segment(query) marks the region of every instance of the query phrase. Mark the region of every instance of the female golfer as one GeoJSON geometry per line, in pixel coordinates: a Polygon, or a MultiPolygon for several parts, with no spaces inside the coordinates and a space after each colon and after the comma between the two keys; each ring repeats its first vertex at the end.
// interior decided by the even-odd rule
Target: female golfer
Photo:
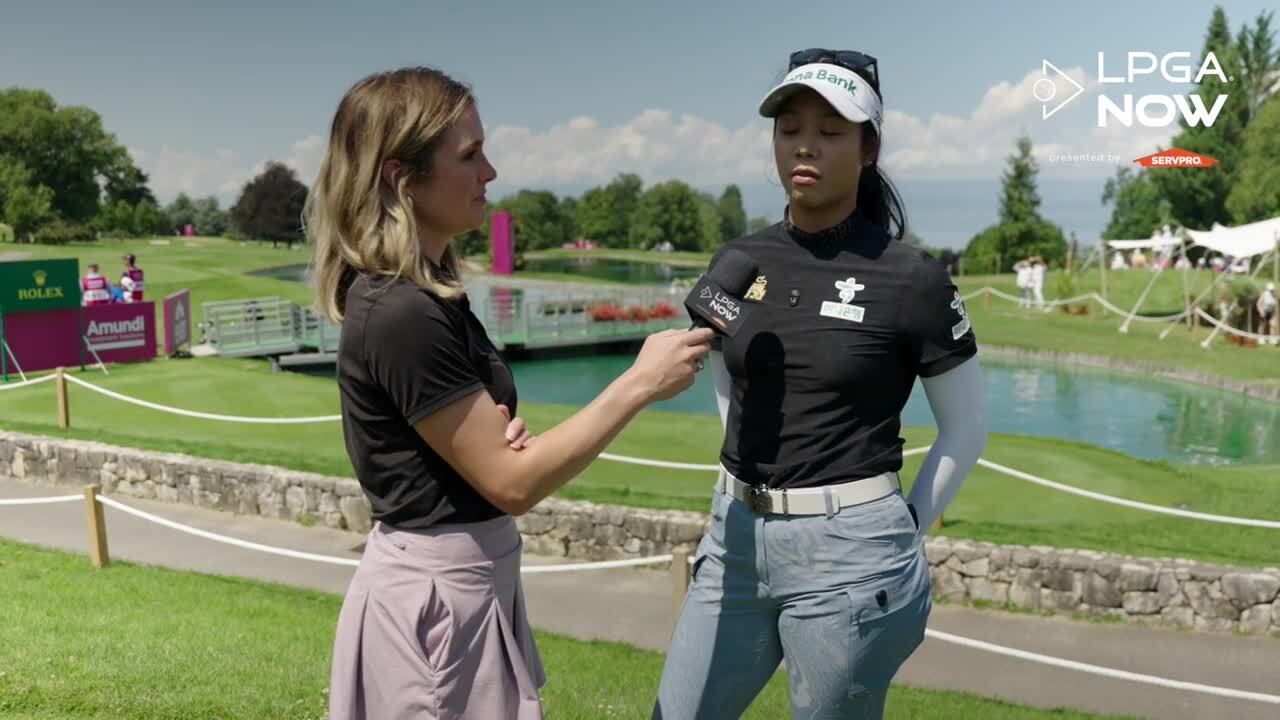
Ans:
{"type": "Polygon", "coordinates": [[[793,53],[785,79],[764,98],[758,112],[774,120],[773,155],[789,202],[782,222],[727,244],[753,257],[761,273],[745,298],[754,304],[742,328],[711,355],[725,431],[710,527],[695,553],[692,582],[670,645],[653,716],[672,720],[738,718],[785,659],[794,718],[880,718],[890,680],[922,640],[931,605],[929,570],[921,538],[976,462],[986,441],[981,371],[966,308],[942,264],[900,241],[906,224],[900,201],[878,166],[882,113],[875,59],[857,52],[811,50],[793,53]],[[903,462],[900,414],[919,376],[940,431],[906,498],[898,474],[903,462]]]}
{"type": "Polygon", "coordinates": [[[519,574],[522,543],[512,516],[524,513],[584,469],[643,406],[688,389],[709,348],[710,330],[662,332],[648,338],[631,368],[577,414],[538,437],[536,443],[516,414],[517,398],[511,373],[468,306],[450,237],[484,224],[486,186],[497,175],[484,154],[482,125],[470,89],[435,69],[415,68],[369,76],[347,91],[333,118],[327,153],[305,209],[319,308],[342,327],[337,368],[346,449],[376,522],[338,618],[331,673],[330,718],[359,718],[541,718],[539,693],[545,677],[525,613],[519,574]]]}

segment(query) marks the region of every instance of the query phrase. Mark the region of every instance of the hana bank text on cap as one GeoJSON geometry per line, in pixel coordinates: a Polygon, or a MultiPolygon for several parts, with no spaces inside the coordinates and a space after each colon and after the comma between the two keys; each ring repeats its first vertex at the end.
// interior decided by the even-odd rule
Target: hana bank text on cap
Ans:
{"type": "Polygon", "coordinates": [[[880,135],[882,109],[880,97],[869,83],[852,71],[837,65],[822,63],[814,63],[798,67],[788,72],[784,79],[767,94],[760,104],[759,112],[762,117],[776,117],[784,101],[799,89],[807,87],[817,92],[843,117],[853,123],[870,122],[876,133],[880,135]]]}

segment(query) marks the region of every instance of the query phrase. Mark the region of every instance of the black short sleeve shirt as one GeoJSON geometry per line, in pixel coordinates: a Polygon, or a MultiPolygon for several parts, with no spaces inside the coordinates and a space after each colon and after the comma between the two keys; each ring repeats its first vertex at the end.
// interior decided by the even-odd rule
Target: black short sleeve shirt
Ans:
{"type": "Polygon", "coordinates": [[[486,391],[515,415],[517,398],[512,376],[465,299],[445,300],[404,279],[375,278],[359,274],[348,292],[337,363],[345,444],[357,478],[371,504],[373,519],[398,527],[420,529],[443,523],[479,522],[503,513],[481,496],[421,438],[413,426],[416,422],[475,392],[486,391]]]}
{"type": "Polygon", "coordinates": [[[739,333],[719,344],[733,381],[721,461],[730,472],[745,482],[773,487],[808,487],[839,483],[899,470],[902,464],[901,414],[917,378],[941,374],[974,356],[978,350],[963,301],[944,266],[919,249],[891,239],[885,231],[855,214],[838,226],[812,235],[783,222],[725,245],[745,252],[759,265],[759,276],[746,297],[752,308],[739,333]]]}

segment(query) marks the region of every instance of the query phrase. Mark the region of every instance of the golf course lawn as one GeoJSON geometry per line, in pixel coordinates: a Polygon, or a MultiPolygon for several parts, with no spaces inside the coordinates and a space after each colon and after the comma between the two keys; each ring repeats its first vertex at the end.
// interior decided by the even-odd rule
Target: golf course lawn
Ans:
{"type": "MultiPolygon", "coordinates": [[[[943,535],[999,542],[1093,549],[1148,556],[1174,556],[1243,565],[1276,565],[1275,531],[1184,519],[1116,506],[1044,488],[979,466],[948,510],[943,535]]],[[[0,393],[0,428],[238,461],[268,464],[344,477],[352,476],[339,422],[285,425],[241,424],[182,417],[120,402],[74,385],[69,387],[71,430],[58,430],[53,382],[0,393]]],[[[1128,499],[1216,514],[1280,519],[1280,466],[1216,468],[1143,461],[1092,446],[1045,438],[993,434],[984,458],[1047,479],[1128,499]]],[[[338,389],[331,379],[272,372],[264,361],[203,358],[114,366],[109,377],[94,369],[71,371],[75,376],[126,395],[191,410],[247,416],[292,417],[338,414],[338,389]]],[[[559,492],[559,497],[647,507],[707,510],[714,475],[704,471],[657,469],[601,459],[559,492]]],[[[634,457],[714,465],[722,435],[717,417],[645,410],[616,438],[607,451],[634,457]]],[[[519,412],[537,434],[570,416],[575,407],[522,403],[519,412]]],[[[925,445],[933,440],[933,429],[905,428],[908,449],[925,445]]],[[[923,458],[908,456],[902,477],[909,483],[923,458]]]]}
{"type": "MultiPolygon", "coordinates": [[[[1210,330],[1178,328],[1162,340],[1157,338],[1164,324],[1133,322],[1127,335],[1117,331],[1123,319],[1114,315],[1079,316],[1019,309],[1012,303],[992,296],[988,302],[979,297],[966,303],[981,344],[1092,354],[1147,361],[1271,385],[1280,384],[1280,347],[1244,348],[1218,338],[1207,350],[1199,345],[1210,330]]],[[[191,290],[195,320],[199,320],[201,302],[268,296],[277,296],[303,304],[311,303],[310,289],[302,283],[250,275],[250,271],[309,262],[309,247],[272,249],[271,245],[218,238],[170,238],[109,240],[87,245],[52,246],[0,243],[0,256],[9,253],[28,254],[33,258],[79,258],[82,268],[90,261],[99,261],[108,277],[117,278],[120,254],[132,250],[147,275],[147,297],[156,302],[158,318],[163,297],[183,288],[191,290]]],[[[1158,316],[1182,311],[1182,273],[1164,272],[1144,302],[1143,313],[1158,316]]],[[[1142,294],[1154,273],[1133,270],[1108,273],[1109,301],[1122,308],[1130,308],[1142,294]]],[[[961,292],[967,294],[988,285],[1016,295],[1013,275],[956,277],[961,292]]],[[[1099,278],[1096,270],[1082,277],[1072,295],[1096,291],[1099,278]]],[[[1191,273],[1193,293],[1212,283],[1212,272],[1191,273]]],[[[652,260],[654,254],[637,251],[607,251],[628,259],[652,260]]],[[[1044,286],[1047,299],[1054,299],[1057,273],[1050,273],[1044,286]]],[[[676,253],[683,262],[709,257],[699,253],[676,253]]],[[[557,276],[560,280],[581,279],[570,276],[557,276]]],[[[557,250],[548,253],[573,254],[557,250]]]]}
{"type": "MultiPolygon", "coordinates": [[[[94,570],[84,557],[0,540],[0,682],[0,717],[30,720],[144,720],[177,718],[314,719],[325,715],[333,634],[341,597],[265,583],[115,562],[106,570],[94,570]]],[[[664,659],[661,654],[615,643],[581,641],[540,632],[536,635],[549,682],[541,692],[548,717],[569,720],[649,717],[664,659]]],[[[889,697],[886,718],[964,717],[984,720],[1101,718],[1088,713],[1038,710],[960,693],[893,687],[889,697]]],[[[786,675],[779,672],[744,717],[757,719],[789,717],[786,675]]]]}

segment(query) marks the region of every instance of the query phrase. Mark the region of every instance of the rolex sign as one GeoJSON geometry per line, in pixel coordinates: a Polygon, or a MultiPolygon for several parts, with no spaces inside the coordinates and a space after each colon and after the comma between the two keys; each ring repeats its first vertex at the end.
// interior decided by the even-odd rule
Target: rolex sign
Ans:
{"type": "Polygon", "coordinates": [[[81,303],[78,263],[76,259],[0,262],[0,312],[11,314],[33,311],[79,307],[81,303]]]}

